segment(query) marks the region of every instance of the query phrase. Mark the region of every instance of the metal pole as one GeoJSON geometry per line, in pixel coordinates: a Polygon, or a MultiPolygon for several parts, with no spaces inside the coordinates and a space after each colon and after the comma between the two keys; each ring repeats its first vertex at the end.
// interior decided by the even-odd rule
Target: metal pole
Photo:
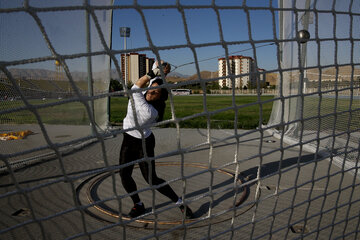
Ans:
{"type": "Polygon", "coordinates": [[[130,37],[130,28],[126,27],[120,27],[120,37],[124,37],[124,66],[125,70],[124,71],[125,75],[124,79],[125,81],[125,85],[127,85],[127,57],[126,48],[127,50],[126,45],[126,38],[129,37],[130,37]]]}
{"type": "MultiPolygon", "coordinates": [[[[124,81],[126,86],[127,84],[127,53],[125,52],[124,54],[125,66],[124,65],[125,69],[125,78],[124,81]]],[[[126,51],[127,47],[126,49],[126,36],[124,36],[124,50],[126,51]]]]}
{"type": "MultiPolygon", "coordinates": [[[[284,34],[283,17],[283,13],[284,15],[282,8],[283,10],[283,0],[280,0],[280,7],[281,11],[279,13],[279,23],[280,21],[279,26],[280,36],[280,40],[284,40],[284,34]]],[[[283,58],[283,52],[284,44],[286,43],[282,42],[281,42],[279,46],[280,54],[280,64],[282,64],[283,58]]]]}
{"type": "MultiPolygon", "coordinates": [[[[301,116],[303,116],[303,99],[302,99],[304,83],[304,70],[307,51],[307,40],[306,42],[299,44],[301,45],[300,60],[300,72],[298,89],[298,93],[299,95],[297,99],[297,105],[296,120],[300,120],[301,116]]],[[[303,29],[307,31],[309,26],[310,11],[309,13],[308,11],[304,13],[303,18],[303,29]]],[[[294,133],[295,137],[298,137],[299,132],[300,128],[300,124],[296,122],[296,128],[294,133]]],[[[306,10],[310,8],[310,0],[306,0],[305,6],[306,10]]]]}
{"type": "MultiPolygon", "coordinates": [[[[87,74],[88,86],[88,95],[90,98],[89,102],[90,106],[90,114],[91,116],[94,120],[95,122],[94,113],[94,103],[92,98],[93,96],[93,89],[92,70],[92,65],[90,53],[91,53],[91,45],[90,26],[90,16],[88,12],[89,11],[85,11],[86,31],[86,43],[87,53],[89,54],[87,57],[87,74]]],[[[88,0],[84,0],[86,5],[88,5],[88,0]]],[[[92,128],[92,133],[94,133],[94,131],[92,128]]]]}
{"type": "MultiPolygon", "coordinates": [[[[111,98],[112,97],[108,96],[107,107],[108,119],[107,128],[111,127],[110,121],[111,119],[111,98]]],[[[109,58],[110,64],[109,62],[110,70],[110,82],[108,92],[110,92],[111,82],[111,75],[112,77],[111,71],[112,73],[111,66],[111,58],[109,58]]],[[[110,29],[112,29],[113,25],[113,10],[111,10],[110,27],[110,29]]],[[[114,31],[110,30],[110,49],[112,49],[112,32],[114,31]]],[[[121,59],[121,56],[120,57],[121,59]]],[[[121,61],[120,62],[121,64],[121,61]]]]}

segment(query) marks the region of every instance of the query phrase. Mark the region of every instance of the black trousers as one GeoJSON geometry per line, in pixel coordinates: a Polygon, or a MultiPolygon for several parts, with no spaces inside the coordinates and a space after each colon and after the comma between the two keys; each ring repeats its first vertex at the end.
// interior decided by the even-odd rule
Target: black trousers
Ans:
{"type": "MultiPolygon", "coordinates": [[[[124,132],[124,137],[120,152],[119,165],[127,163],[143,158],[144,154],[142,146],[142,139],[135,138],[128,134],[124,132]]],[[[142,174],[147,183],[150,183],[150,175],[152,180],[152,185],[158,185],[164,183],[165,181],[157,176],[155,166],[155,162],[153,159],[151,162],[151,174],[150,171],[150,167],[148,162],[144,162],[138,163],[142,174]]],[[[127,193],[131,193],[137,190],[136,184],[132,176],[134,165],[129,166],[121,169],[120,172],[121,179],[123,186],[127,192],[127,193]]],[[[164,195],[174,202],[178,201],[178,196],[168,184],[167,184],[157,189],[157,190],[164,195]]],[[[154,157],[155,139],[154,135],[152,134],[145,139],[146,151],[148,157],[154,157]]],[[[134,204],[140,202],[140,198],[138,194],[132,194],[131,197],[134,203],[134,204]]]]}

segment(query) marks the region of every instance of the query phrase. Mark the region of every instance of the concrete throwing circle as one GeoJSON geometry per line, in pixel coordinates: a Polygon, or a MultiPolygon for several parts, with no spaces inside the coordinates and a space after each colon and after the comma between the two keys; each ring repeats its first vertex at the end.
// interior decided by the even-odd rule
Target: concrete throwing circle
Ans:
{"type": "Polygon", "coordinates": [[[184,191],[186,199],[196,218],[192,219],[183,220],[183,216],[179,208],[166,197],[154,189],[151,189],[142,177],[138,165],[135,165],[133,176],[138,188],[140,197],[144,203],[146,208],[146,213],[142,217],[135,219],[131,219],[124,213],[130,210],[133,204],[131,199],[123,188],[118,171],[101,173],[91,177],[81,183],[77,189],[79,204],[86,208],[87,213],[99,219],[114,223],[122,222],[133,227],[152,228],[164,229],[185,223],[189,223],[189,227],[199,227],[211,224],[219,223],[240,215],[249,210],[253,204],[238,208],[249,196],[249,186],[240,186],[242,183],[240,179],[236,179],[238,188],[234,190],[234,173],[228,170],[213,168],[213,171],[209,171],[208,166],[203,164],[195,163],[184,163],[184,164],[173,162],[156,162],[157,175],[163,179],[167,180],[176,193],[180,196],[184,191]],[[181,179],[181,171],[185,177],[185,183],[181,179]],[[236,192],[236,201],[233,200],[236,192]],[[156,210],[152,211],[153,204],[156,210]]]}

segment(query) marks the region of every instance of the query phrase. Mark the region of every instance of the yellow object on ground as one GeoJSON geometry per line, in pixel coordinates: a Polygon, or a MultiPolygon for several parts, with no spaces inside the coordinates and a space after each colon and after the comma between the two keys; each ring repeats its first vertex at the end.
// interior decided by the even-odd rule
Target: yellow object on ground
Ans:
{"type": "Polygon", "coordinates": [[[27,130],[25,131],[13,132],[0,134],[0,140],[5,140],[3,141],[10,140],[22,139],[31,134],[33,134],[33,132],[29,130],[27,130]]]}

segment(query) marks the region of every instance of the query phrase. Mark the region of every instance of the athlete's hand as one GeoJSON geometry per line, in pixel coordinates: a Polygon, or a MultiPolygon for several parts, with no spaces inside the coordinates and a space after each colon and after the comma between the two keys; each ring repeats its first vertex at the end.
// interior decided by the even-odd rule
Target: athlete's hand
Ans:
{"type": "Polygon", "coordinates": [[[160,65],[162,66],[157,66],[157,67],[149,71],[146,75],[149,79],[152,79],[158,76],[161,76],[161,72],[159,67],[163,67],[162,68],[165,76],[169,73],[171,68],[170,66],[171,65],[166,62],[164,62],[160,65]]]}
{"type": "Polygon", "coordinates": [[[155,68],[155,69],[149,71],[146,75],[149,79],[152,79],[158,76],[161,76],[161,73],[159,68],[155,68]]]}

